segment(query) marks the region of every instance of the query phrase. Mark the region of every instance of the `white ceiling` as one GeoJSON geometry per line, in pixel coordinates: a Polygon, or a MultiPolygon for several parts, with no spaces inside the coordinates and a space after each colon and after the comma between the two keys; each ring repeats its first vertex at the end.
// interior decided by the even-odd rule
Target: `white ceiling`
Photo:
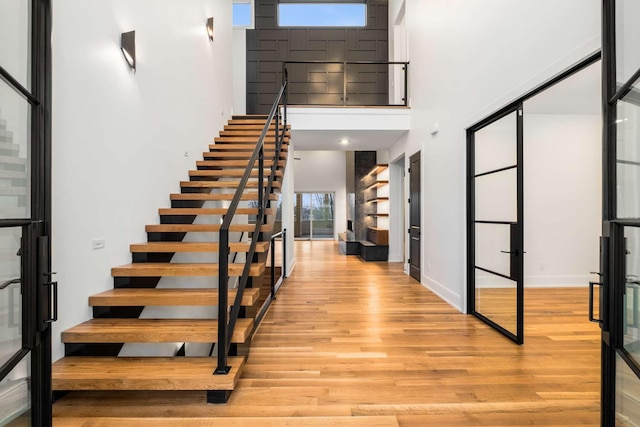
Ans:
{"type": "Polygon", "coordinates": [[[327,150],[332,151],[336,150],[341,151],[353,151],[382,150],[387,149],[394,145],[401,136],[408,131],[398,130],[385,131],[377,130],[373,131],[367,130],[296,130],[294,127],[291,131],[291,138],[297,151],[327,150]],[[349,144],[343,145],[340,141],[346,138],[349,144]]]}
{"type": "Polygon", "coordinates": [[[602,109],[601,94],[601,62],[599,61],[583,70],[571,76],[541,93],[528,100],[524,104],[524,112],[531,114],[600,114],[602,109]]]}

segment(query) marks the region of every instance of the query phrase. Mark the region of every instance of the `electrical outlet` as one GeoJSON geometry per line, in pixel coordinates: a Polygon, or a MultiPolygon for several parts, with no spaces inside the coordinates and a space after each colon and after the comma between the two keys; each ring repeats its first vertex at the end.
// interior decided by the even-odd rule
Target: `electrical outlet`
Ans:
{"type": "Polygon", "coordinates": [[[545,264],[542,262],[540,262],[539,265],[539,270],[541,271],[545,270],[545,264]]]}
{"type": "Polygon", "coordinates": [[[430,272],[431,268],[430,262],[429,264],[428,262],[426,266],[427,268],[427,272],[430,272]]]}
{"type": "Polygon", "coordinates": [[[189,153],[188,151],[184,151],[184,157],[187,158],[189,157],[189,153]]]}
{"type": "Polygon", "coordinates": [[[95,249],[103,249],[105,246],[105,240],[103,239],[96,239],[92,240],[92,248],[95,249]]]}

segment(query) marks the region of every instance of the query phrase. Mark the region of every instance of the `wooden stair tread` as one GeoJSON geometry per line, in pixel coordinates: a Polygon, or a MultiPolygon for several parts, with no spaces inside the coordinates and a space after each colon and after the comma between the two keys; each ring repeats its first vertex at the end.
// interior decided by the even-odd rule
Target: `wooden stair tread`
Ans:
{"type": "MultiPolygon", "coordinates": [[[[227,215],[228,209],[226,208],[159,208],[159,215],[227,215]]],[[[258,215],[258,208],[236,208],[236,214],[241,215],[258,215]]],[[[265,211],[265,215],[271,215],[275,212],[274,208],[267,208],[265,211]]]]}
{"type": "MultiPolygon", "coordinates": [[[[223,181],[219,180],[214,181],[204,180],[200,180],[196,181],[182,181],[180,184],[181,187],[198,188],[237,188],[241,182],[238,180],[227,180],[223,181]]],[[[252,180],[247,182],[247,188],[258,188],[258,181],[252,180]]],[[[280,188],[282,183],[275,181],[271,184],[273,188],[280,188]]],[[[263,181],[263,187],[267,187],[268,181],[263,181]]]]}
{"type": "MultiPolygon", "coordinates": [[[[189,170],[189,176],[196,176],[219,177],[242,177],[246,171],[243,169],[227,169],[223,170],[189,170]]],[[[250,176],[251,177],[255,178],[259,177],[258,170],[252,170],[250,176]]],[[[275,176],[280,177],[284,176],[282,170],[276,170],[275,176]]],[[[267,174],[264,175],[267,176],[267,174]]]]}
{"type": "MultiPolygon", "coordinates": [[[[205,289],[187,288],[178,289],[168,288],[120,288],[106,291],[89,297],[89,306],[117,307],[132,306],[217,306],[218,302],[218,288],[205,289]]],[[[259,288],[246,288],[243,294],[241,302],[242,306],[252,306],[258,301],[260,294],[259,288]]],[[[230,289],[228,293],[230,306],[236,297],[237,289],[230,289]]]]}
{"type": "MultiPolygon", "coordinates": [[[[166,253],[189,252],[219,252],[219,244],[216,242],[147,242],[143,243],[129,245],[131,253],[166,253]]],[[[229,244],[230,252],[248,252],[251,243],[240,243],[234,242],[229,244]]],[[[258,253],[266,252],[269,248],[269,242],[257,242],[255,250],[258,253]]]]}
{"type": "MultiPolygon", "coordinates": [[[[224,160],[245,160],[245,162],[249,160],[252,154],[252,151],[218,151],[214,148],[212,151],[203,153],[203,159],[220,159],[217,161],[224,160]]],[[[280,160],[286,159],[288,155],[286,150],[281,150],[279,157],[280,160]]],[[[274,151],[265,151],[265,157],[268,159],[273,159],[274,151]]]]}
{"type": "MultiPolygon", "coordinates": [[[[219,264],[197,263],[133,263],[111,268],[112,277],[190,277],[217,276],[219,271],[219,264]]],[[[261,276],[265,269],[265,265],[261,263],[252,263],[249,272],[249,276],[256,277],[261,276]]],[[[242,275],[244,264],[238,263],[229,263],[229,275],[234,277],[242,275]]]]}
{"type": "MultiPolygon", "coordinates": [[[[243,141],[235,140],[227,143],[217,142],[213,144],[209,144],[209,150],[231,150],[253,152],[256,146],[255,141],[241,142],[243,141]]],[[[273,153],[276,147],[274,143],[266,143],[264,146],[264,151],[267,153],[273,153]]],[[[286,142],[281,145],[281,151],[288,151],[288,145],[286,142]]]]}
{"type": "MultiPolygon", "coordinates": [[[[259,140],[259,136],[244,135],[246,136],[222,136],[214,137],[214,145],[229,145],[238,144],[249,145],[254,148],[259,140]]],[[[264,142],[266,148],[274,148],[276,141],[276,137],[272,135],[273,136],[266,136],[264,142]]],[[[288,145],[289,141],[289,137],[285,136],[282,140],[284,145],[288,145]]]]}
{"type": "MultiPolygon", "coordinates": [[[[247,159],[221,160],[202,160],[196,162],[196,166],[201,167],[241,167],[246,168],[248,164],[248,156],[247,159]]],[[[265,169],[269,169],[273,166],[274,162],[272,159],[265,159],[263,162],[263,166],[265,169]]],[[[279,160],[277,164],[278,167],[281,168],[285,167],[285,161],[279,160]]],[[[254,168],[258,168],[259,164],[259,160],[254,163],[254,168]]],[[[224,153],[225,157],[229,157],[229,153],[224,153]]]]}
{"type": "MultiPolygon", "coordinates": [[[[252,124],[250,123],[231,123],[224,126],[224,130],[256,130],[261,131],[264,129],[265,123],[252,124]]],[[[275,121],[269,125],[269,130],[275,130],[275,121]]],[[[291,129],[291,125],[287,124],[286,128],[289,130],[291,129]]],[[[280,130],[282,130],[282,124],[280,124],[280,130]]]]}
{"type": "MultiPolygon", "coordinates": [[[[152,343],[175,342],[192,342],[209,343],[217,341],[218,321],[213,319],[145,319],[113,318],[99,318],[86,321],[62,332],[62,343],[152,343]]],[[[244,343],[250,336],[253,326],[253,319],[239,318],[230,341],[236,343],[244,343]]]]}
{"type": "MultiPolygon", "coordinates": [[[[262,130],[224,130],[220,132],[220,137],[226,137],[236,136],[240,137],[245,136],[253,136],[260,137],[262,133],[262,130]]],[[[269,130],[266,134],[266,136],[275,136],[277,131],[273,130],[269,130]]],[[[290,138],[290,133],[288,130],[283,136],[290,138]]],[[[278,135],[282,135],[280,131],[278,135]]]]}
{"type": "MultiPolygon", "coordinates": [[[[228,375],[212,375],[218,363],[216,358],[203,357],[197,358],[175,357],[65,357],[52,364],[52,390],[233,390],[240,376],[245,359],[244,357],[228,357],[228,365],[232,367],[228,375]]],[[[102,425],[114,425],[110,423],[102,425]]]]}
{"type": "MultiPolygon", "coordinates": [[[[190,232],[219,232],[220,228],[220,224],[154,224],[145,226],[145,231],[149,233],[155,233],[162,232],[167,233],[190,232]]],[[[255,225],[251,224],[231,224],[230,229],[231,232],[253,232],[255,229],[255,225]]],[[[271,226],[267,224],[263,224],[260,229],[261,232],[268,232],[271,230],[271,226]]]]}
{"type": "MultiPolygon", "coordinates": [[[[195,200],[202,201],[232,201],[235,195],[234,193],[213,194],[205,193],[177,193],[170,195],[170,200],[175,201],[191,201],[195,200]]],[[[258,201],[258,194],[254,192],[251,193],[245,193],[241,194],[240,199],[242,201],[258,201]]],[[[279,199],[278,195],[273,193],[268,195],[270,200],[274,201],[279,199]]]]}
{"type": "Polygon", "coordinates": [[[281,427],[285,426],[308,427],[398,427],[399,423],[396,417],[392,415],[382,415],[378,416],[326,416],[308,417],[304,416],[288,417],[223,417],[191,418],[121,418],[109,417],[91,418],[87,417],[79,418],[53,417],[53,427],[127,427],[131,426],[148,427],[254,427],[281,427]]]}
{"type": "Polygon", "coordinates": [[[269,116],[264,114],[238,114],[236,115],[232,115],[232,120],[243,119],[259,119],[265,121],[267,120],[269,116]]]}

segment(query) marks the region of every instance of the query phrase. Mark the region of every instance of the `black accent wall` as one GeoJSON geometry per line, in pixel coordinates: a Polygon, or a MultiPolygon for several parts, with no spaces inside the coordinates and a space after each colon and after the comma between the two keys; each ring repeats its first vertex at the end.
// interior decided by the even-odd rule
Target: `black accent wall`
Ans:
{"type": "MultiPolygon", "coordinates": [[[[277,24],[277,10],[278,0],[255,0],[255,30],[247,30],[247,114],[267,114],[282,83],[282,63],[287,60],[302,61],[388,61],[388,0],[367,0],[367,26],[359,28],[280,28],[277,24]]],[[[346,72],[347,100],[343,99],[345,69],[341,63],[328,66],[316,64],[311,65],[293,64],[289,66],[289,104],[316,105],[388,105],[388,65],[348,65],[346,72]]]]}

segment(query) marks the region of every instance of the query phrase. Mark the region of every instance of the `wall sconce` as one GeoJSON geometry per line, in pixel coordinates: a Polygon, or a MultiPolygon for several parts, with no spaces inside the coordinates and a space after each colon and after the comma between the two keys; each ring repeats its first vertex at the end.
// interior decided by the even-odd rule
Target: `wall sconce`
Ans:
{"type": "Polygon", "coordinates": [[[135,31],[129,31],[121,34],[121,49],[126,61],[131,68],[135,71],[136,69],[136,62],[135,39],[135,31]]]}
{"type": "Polygon", "coordinates": [[[207,20],[206,27],[208,36],[211,42],[215,41],[214,40],[214,19],[213,17],[209,17],[207,20]]]}

